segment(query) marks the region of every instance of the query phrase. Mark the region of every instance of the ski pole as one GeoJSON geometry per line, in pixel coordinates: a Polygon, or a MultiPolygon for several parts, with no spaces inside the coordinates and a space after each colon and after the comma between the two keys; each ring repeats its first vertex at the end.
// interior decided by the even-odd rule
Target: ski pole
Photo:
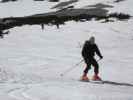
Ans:
{"type": "MultiPolygon", "coordinates": [[[[61,72],[60,76],[63,76],[71,71],[75,68],[78,67],[79,64],[85,60],[82,59],[81,61],[73,66],[66,70],[62,73],[61,72]]],[[[98,61],[97,59],[97,62],[101,60],[100,58],[98,61]]]]}
{"type": "Polygon", "coordinates": [[[66,70],[62,73],[61,72],[60,76],[63,76],[71,71],[79,65],[80,63],[84,61],[85,60],[81,60],[81,61],[73,66],[66,70]]]}

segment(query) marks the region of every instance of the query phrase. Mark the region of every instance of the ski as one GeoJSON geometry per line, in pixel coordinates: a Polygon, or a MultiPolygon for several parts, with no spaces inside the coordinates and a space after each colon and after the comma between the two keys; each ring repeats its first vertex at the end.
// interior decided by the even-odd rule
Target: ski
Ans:
{"type": "Polygon", "coordinates": [[[80,80],[78,81],[85,82],[98,84],[104,84],[104,81],[102,80],[80,80]]]}

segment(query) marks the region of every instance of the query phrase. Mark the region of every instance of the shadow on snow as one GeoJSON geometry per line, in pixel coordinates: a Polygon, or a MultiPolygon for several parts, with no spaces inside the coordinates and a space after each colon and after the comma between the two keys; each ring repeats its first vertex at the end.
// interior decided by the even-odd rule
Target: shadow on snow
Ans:
{"type": "Polygon", "coordinates": [[[98,81],[83,81],[79,80],[82,82],[87,82],[97,84],[105,84],[117,86],[126,86],[133,87],[133,84],[131,83],[118,82],[110,81],[106,80],[98,81]]]}
{"type": "Polygon", "coordinates": [[[128,86],[133,87],[133,84],[129,83],[118,82],[110,81],[104,80],[106,81],[102,81],[104,85],[105,84],[113,85],[124,86],[128,86]]]}

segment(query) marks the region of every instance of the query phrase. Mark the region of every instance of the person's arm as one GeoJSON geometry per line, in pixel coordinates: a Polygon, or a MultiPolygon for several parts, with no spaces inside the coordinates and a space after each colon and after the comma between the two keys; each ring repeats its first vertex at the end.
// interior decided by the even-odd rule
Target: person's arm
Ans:
{"type": "Polygon", "coordinates": [[[103,57],[97,45],[96,46],[96,53],[102,60],[103,57]]]}
{"type": "Polygon", "coordinates": [[[85,57],[86,57],[87,53],[86,55],[87,49],[88,41],[85,41],[85,42],[82,49],[82,56],[85,57]]]}

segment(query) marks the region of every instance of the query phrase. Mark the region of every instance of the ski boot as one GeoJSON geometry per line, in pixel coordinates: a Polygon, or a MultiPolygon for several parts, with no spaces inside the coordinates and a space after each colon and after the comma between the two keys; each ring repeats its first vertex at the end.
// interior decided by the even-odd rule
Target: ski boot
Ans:
{"type": "Polygon", "coordinates": [[[98,75],[94,75],[92,78],[93,81],[102,81],[102,80],[98,75]]]}
{"type": "Polygon", "coordinates": [[[81,76],[81,81],[89,81],[89,77],[88,79],[87,74],[83,74],[82,78],[81,76]]]}

